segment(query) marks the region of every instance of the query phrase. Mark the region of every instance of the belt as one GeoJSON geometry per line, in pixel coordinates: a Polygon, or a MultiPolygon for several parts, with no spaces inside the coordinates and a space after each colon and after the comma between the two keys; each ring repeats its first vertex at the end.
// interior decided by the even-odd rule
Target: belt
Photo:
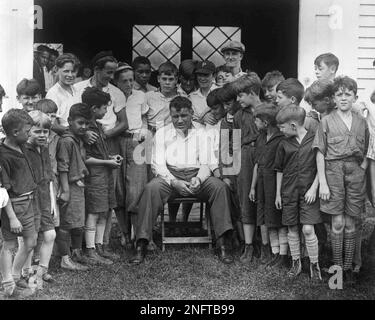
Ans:
{"type": "Polygon", "coordinates": [[[27,200],[31,200],[34,199],[34,194],[27,194],[29,195],[19,196],[21,197],[10,198],[10,200],[12,203],[15,202],[19,202],[27,200]]]}

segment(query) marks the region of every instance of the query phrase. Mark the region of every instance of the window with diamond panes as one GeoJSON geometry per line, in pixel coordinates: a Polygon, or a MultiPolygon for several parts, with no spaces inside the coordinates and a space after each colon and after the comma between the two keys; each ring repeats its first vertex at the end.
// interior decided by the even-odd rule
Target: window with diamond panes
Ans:
{"type": "Polygon", "coordinates": [[[178,66],[180,64],[181,54],[181,26],[151,25],[133,25],[133,59],[138,56],[146,56],[150,60],[153,70],[157,70],[160,64],[169,61],[178,66]]]}
{"type": "Polygon", "coordinates": [[[195,26],[193,29],[193,59],[200,60],[209,60],[213,62],[217,66],[224,64],[225,62],[220,51],[220,49],[226,42],[234,40],[241,41],[241,29],[238,27],[225,27],[203,26],[195,26]]]}

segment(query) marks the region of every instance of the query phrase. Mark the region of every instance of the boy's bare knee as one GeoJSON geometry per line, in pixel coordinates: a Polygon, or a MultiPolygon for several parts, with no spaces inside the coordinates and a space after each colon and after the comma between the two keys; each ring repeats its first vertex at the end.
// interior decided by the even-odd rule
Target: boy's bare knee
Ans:
{"type": "Polygon", "coordinates": [[[345,224],[345,220],[343,216],[341,215],[337,215],[339,216],[333,216],[332,219],[332,230],[336,233],[341,233],[343,231],[345,224]]]}
{"type": "Polygon", "coordinates": [[[33,250],[37,243],[37,235],[33,236],[27,237],[23,237],[24,245],[25,249],[29,251],[33,250]]]}
{"type": "Polygon", "coordinates": [[[43,240],[46,242],[52,242],[54,241],[56,237],[56,233],[55,230],[47,230],[49,231],[45,231],[43,235],[43,240]]]}
{"type": "Polygon", "coordinates": [[[313,225],[303,225],[302,230],[302,231],[305,236],[309,236],[313,234],[315,232],[314,227],[313,225]]]}

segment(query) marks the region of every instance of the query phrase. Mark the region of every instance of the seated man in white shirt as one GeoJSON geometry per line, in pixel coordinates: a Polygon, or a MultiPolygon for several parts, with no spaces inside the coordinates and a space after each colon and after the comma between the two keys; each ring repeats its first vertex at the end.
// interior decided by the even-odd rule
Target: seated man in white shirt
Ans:
{"type": "Polygon", "coordinates": [[[215,234],[220,248],[219,259],[224,263],[228,264],[233,262],[233,258],[229,250],[233,227],[231,218],[230,205],[230,192],[228,186],[222,181],[212,176],[212,172],[218,168],[218,161],[214,154],[214,145],[209,143],[208,135],[204,127],[198,123],[192,121],[193,112],[191,102],[185,97],[175,97],[170,104],[170,111],[172,123],[161,128],[155,133],[153,148],[152,167],[156,177],[146,185],[139,202],[139,207],[136,228],[136,253],[129,262],[139,264],[144,261],[147,245],[152,238],[152,229],[156,222],[158,214],[163,211],[165,203],[171,198],[178,196],[195,196],[210,203],[210,214],[215,234]]]}

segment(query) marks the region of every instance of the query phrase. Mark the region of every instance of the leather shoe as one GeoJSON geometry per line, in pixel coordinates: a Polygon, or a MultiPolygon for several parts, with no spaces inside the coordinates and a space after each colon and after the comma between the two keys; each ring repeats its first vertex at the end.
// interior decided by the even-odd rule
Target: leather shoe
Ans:
{"type": "Polygon", "coordinates": [[[146,255],[146,246],[142,244],[136,246],[136,252],[134,256],[130,259],[130,263],[136,265],[143,263],[144,260],[146,255]]]}
{"type": "Polygon", "coordinates": [[[231,254],[226,246],[222,245],[219,250],[219,260],[225,264],[230,264],[234,262],[234,260],[232,254],[231,254]]]}

